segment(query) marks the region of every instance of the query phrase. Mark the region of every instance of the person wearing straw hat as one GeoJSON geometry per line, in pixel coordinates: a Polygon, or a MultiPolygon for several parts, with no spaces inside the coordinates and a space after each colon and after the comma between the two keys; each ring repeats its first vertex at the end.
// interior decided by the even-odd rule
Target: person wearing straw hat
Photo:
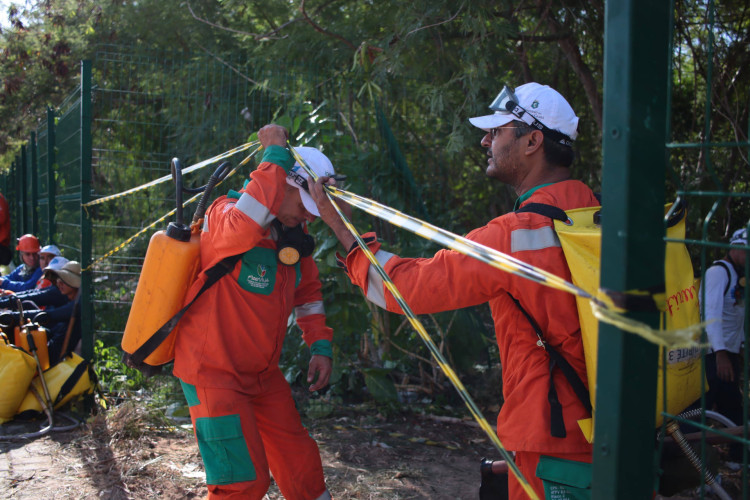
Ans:
{"type": "MultiPolygon", "coordinates": [[[[268,125],[260,129],[257,136],[265,149],[263,159],[242,190],[220,197],[207,209],[201,239],[201,272],[185,303],[191,302],[207,279],[205,272],[227,257],[242,255],[231,270],[195,300],[180,321],[175,346],[174,374],[181,380],[205,468],[210,499],[228,498],[263,499],[270,485],[270,472],[287,500],[329,500],[318,447],[301,422],[289,386],[278,365],[289,317],[292,311],[311,354],[307,377],[310,392],[325,388],[332,370],[332,329],[326,326],[318,269],[311,255],[315,244],[305,228],[318,214],[316,205],[308,193],[307,174],[298,168],[286,147],[287,131],[278,125],[268,125]]],[[[300,154],[322,175],[334,175],[333,167],[324,154],[313,148],[301,148],[300,154]]]]}
{"type": "MultiPolygon", "coordinates": [[[[42,301],[47,297],[51,301],[43,305],[35,301],[36,306],[47,306],[43,309],[23,309],[23,317],[33,318],[42,312],[46,313],[39,322],[47,328],[49,357],[51,364],[57,363],[76,347],[81,338],[80,321],[80,306],[77,299],[81,281],[81,265],[76,261],[69,261],[59,269],[47,269],[45,273],[48,279],[54,283],[55,287],[48,287],[58,289],[63,298],[63,302],[56,299],[47,289],[39,290],[36,299],[42,301]]],[[[20,322],[21,312],[14,311],[3,313],[0,318],[0,322],[7,325],[14,326],[20,322]]],[[[12,306],[14,302],[8,302],[12,306]]]]}
{"type": "Polygon", "coordinates": [[[17,239],[16,250],[20,252],[21,259],[23,263],[8,275],[0,279],[0,288],[6,291],[17,292],[33,289],[42,274],[42,270],[39,264],[40,261],[39,252],[41,248],[37,237],[31,234],[26,234],[17,239]]]}
{"type": "Polygon", "coordinates": [[[59,256],[52,259],[45,270],[42,280],[50,284],[47,286],[28,290],[14,294],[4,295],[0,296],[0,310],[9,310],[14,311],[17,309],[19,299],[25,306],[30,303],[34,309],[45,309],[49,307],[59,307],[66,304],[71,300],[64,294],[60,290],[49,278],[51,271],[61,270],[65,264],[69,262],[66,258],[59,256]]]}
{"type": "MultiPolygon", "coordinates": [[[[741,386],[742,350],[744,337],[745,307],[745,270],[749,256],[747,249],[748,240],[746,228],[740,228],[733,233],[729,241],[731,247],[723,258],[714,262],[706,271],[699,296],[704,302],[703,311],[707,337],[712,349],[705,355],[705,370],[709,389],[706,395],[706,408],[710,410],[714,408],[729,418],[737,425],[742,425],[743,417],[743,399],[741,386]]],[[[741,459],[741,449],[737,458],[741,459]]]]}
{"type": "MultiPolygon", "coordinates": [[[[579,397],[562,371],[551,363],[551,354],[536,342],[543,336],[547,343],[565,359],[585,387],[587,380],[581,333],[575,298],[571,295],[496,269],[453,250],[441,250],[431,258],[410,259],[398,257],[382,249],[373,232],[363,236],[369,247],[415,314],[427,314],[488,303],[492,312],[502,368],[503,405],[497,420],[497,435],[506,448],[515,452],[517,466],[541,499],[557,486],[537,476],[537,465],[548,457],[562,460],[573,470],[591,462],[592,450],[577,422],[591,416],[587,409],[588,398],[579,397]]],[[[528,82],[514,90],[506,86],[489,106],[494,113],[469,119],[472,124],[485,132],[481,142],[488,155],[486,176],[512,186],[518,197],[514,211],[491,220],[488,224],[469,233],[467,238],[544,269],[569,281],[571,276],[551,219],[542,214],[523,210],[529,204],[545,204],[564,210],[600,205],[594,193],[580,181],[571,179],[570,167],[575,157],[573,145],[577,135],[578,117],[563,96],[549,86],[528,82]]],[[[330,179],[320,178],[311,190],[322,218],[331,228],[349,254],[340,261],[354,284],[362,288],[368,300],[390,311],[403,312],[326,197],[322,186],[330,179]]],[[[508,479],[510,499],[528,498],[522,486],[514,476],[508,479]]],[[[568,490],[584,494],[574,484],[568,490]]]]}

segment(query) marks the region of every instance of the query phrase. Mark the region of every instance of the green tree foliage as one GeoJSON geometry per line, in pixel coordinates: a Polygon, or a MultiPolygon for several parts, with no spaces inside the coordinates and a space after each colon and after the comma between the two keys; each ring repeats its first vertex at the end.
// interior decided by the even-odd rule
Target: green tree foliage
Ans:
{"type": "MultiPolygon", "coordinates": [[[[178,154],[186,165],[239,144],[267,121],[287,124],[294,144],[320,146],[349,177],[346,187],[461,234],[512,208],[515,193],[485,178],[486,152],[479,144],[482,132],[470,126],[466,118],[488,113],[488,105],[503,85],[538,81],[560,89],[581,118],[573,174],[598,190],[600,183],[604,38],[604,0],[500,0],[493,2],[430,0],[400,1],[296,0],[287,2],[248,0],[31,0],[8,10],[10,26],[0,34],[0,168],[7,168],[48,105],[57,105],[78,80],[78,60],[95,57],[96,116],[114,125],[95,130],[95,146],[112,154],[98,156],[93,188],[100,195],[110,194],[114,186],[130,187],[165,174],[169,157],[178,154]],[[103,53],[131,57],[117,67],[104,63],[103,53]],[[247,105],[247,121],[236,121],[241,109],[247,105]]],[[[747,142],[748,120],[748,7],[739,0],[719,0],[713,20],[703,0],[675,2],[671,142],[747,142]],[[710,116],[703,102],[711,97],[710,116]]],[[[368,306],[335,267],[336,242],[322,225],[313,224],[330,321],[336,332],[337,379],[349,390],[366,385],[386,401],[395,394],[384,380],[437,393],[446,385],[420,341],[401,318],[368,306]]],[[[748,190],[747,149],[670,148],[671,190],[748,190]]],[[[495,357],[487,309],[479,309],[427,318],[425,323],[448,357],[467,372],[495,357]]],[[[142,226],[162,214],[171,202],[170,187],[131,199],[125,207],[97,207],[93,216],[121,226],[142,226]]],[[[354,222],[360,230],[374,227],[390,249],[404,255],[427,255],[437,248],[358,212],[354,222]]],[[[712,237],[721,237],[750,217],[748,201],[736,198],[724,201],[710,228],[712,237]]],[[[296,335],[289,335],[285,364],[290,380],[304,373],[306,355],[296,335]]],[[[711,200],[693,203],[694,222],[707,212],[711,200]]]]}

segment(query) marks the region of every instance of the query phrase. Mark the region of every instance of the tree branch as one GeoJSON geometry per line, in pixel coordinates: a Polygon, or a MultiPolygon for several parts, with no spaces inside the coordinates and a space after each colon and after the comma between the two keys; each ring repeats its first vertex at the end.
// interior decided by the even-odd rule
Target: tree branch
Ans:
{"type": "Polygon", "coordinates": [[[352,50],[356,52],[357,48],[354,44],[345,38],[337,34],[328,31],[317,25],[307,14],[305,10],[305,0],[301,0],[299,10],[302,14],[307,23],[311,25],[315,30],[328,36],[332,37],[341,41],[351,48],[352,50]]]}
{"type": "MultiPolygon", "coordinates": [[[[590,69],[581,56],[579,48],[573,36],[560,38],[558,44],[565,55],[582,84],[600,131],[603,127],[603,115],[602,99],[597,88],[596,82],[590,69]]],[[[562,30],[560,24],[552,15],[548,10],[543,15],[547,22],[547,26],[553,35],[562,35],[562,30]]],[[[537,5],[541,8],[543,7],[542,0],[537,0],[537,5]]]]}
{"type": "MultiPolygon", "coordinates": [[[[189,0],[186,3],[191,16],[196,20],[215,28],[238,34],[249,36],[255,39],[265,39],[274,38],[274,36],[286,26],[300,20],[297,18],[293,19],[273,30],[264,34],[260,34],[247,32],[230,28],[211,22],[196,15],[192,8],[189,0]]],[[[281,39],[286,37],[286,35],[281,37],[276,37],[276,39],[281,39]]]]}
{"type": "Polygon", "coordinates": [[[461,5],[454,15],[448,19],[426,26],[414,29],[406,34],[404,38],[408,37],[408,36],[421,30],[428,29],[434,27],[451,22],[456,18],[463,8],[465,4],[465,2],[461,4],[461,5]]]}

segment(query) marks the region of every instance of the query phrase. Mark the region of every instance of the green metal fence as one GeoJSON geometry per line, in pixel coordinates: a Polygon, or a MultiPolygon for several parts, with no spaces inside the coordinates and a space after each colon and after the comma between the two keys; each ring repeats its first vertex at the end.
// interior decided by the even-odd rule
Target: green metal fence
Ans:
{"type": "MultiPolygon", "coordinates": [[[[169,174],[169,160],[177,156],[185,167],[245,142],[250,133],[276,117],[315,116],[315,110],[326,106],[326,115],[338,117],[332,124],[301,128],[293,140],[299,144],[313,137],[326,151],[338,154],[336,163],[354,180],[352,190],[427,219],[443,210],[441,169],[432,169],[430,184],[407,166],[433,161],[418,144],[396,142],[392,129],[406,126],[388,121],[388,102],[380,102],[371,113],[352,113],[352,94],[358,92],[343,81],[318,81],[313,69],[254,61],[227,60],[204,54],[135,52],[128,47],[103,46],[90,63],[83,63],[80,86],[59,106],[47,113],[0,182],[13,201],[14,233],[36,232],[45,243],[56,243],[68,258],[78,259],[91,270],[84,273],[84,354],[91,357],[95,338],[114,346],[124,328],[150,233],[105,259],[99,260],[126,239],[175,207],[172,183],[87,208],[81,205],[169,174]],[[334,132],[350,128],[357,143],[353,148],[351,136],[334,132]]],[[[672,41],[675,7],[642,0],[608,3],[605,65],[603,257],[602,286],[620,291],[656,286],[663,275],[664,203],[676,195],[689,201],[691,226],[686,240],[699,268],[704,271],[714,250],[726,250],[727,213],[741,213],[744,220],[732,220],[732,229],[747,223],[748,177],[728,186],[714,171],[715,158],[747,164],[748,144],[747,89],[737,99],[747,125],[742,141],[715,135],[715,123],[723,117],[714,111],[711,69],[715,7],[710,1],[702,12],[688,13],[706,26],[707,72],[698,76],[704,93],[704,124],[697,130],[672,126],[673,85],[687,68],[671,67],[672,57],[681,47],[672,41]],[[727,210],[728,204],[744,203],[743,211],[727,210]]],[[[593,498],[650,498],[658,485],[656,430],[653,426],[657,357],[656,346],[602,324],[597,389],[598,413],[594,453],[593,498]]],[[[746,466],[737,482],[742,499],[748,497],[746,466]]],[[[189,184],[202,184],[211,168],[185,179],[189,184]]],[[[639,319],[658,325],[656,315],[639,315],[639,319]]],[[[702,455],[710,445],[703,439],[695,445],[702,455]]],[[[749,380],[746,354],[744,380],[749,380]]],[[[395,92],[410,93],[407,85],[395,92]]]]}

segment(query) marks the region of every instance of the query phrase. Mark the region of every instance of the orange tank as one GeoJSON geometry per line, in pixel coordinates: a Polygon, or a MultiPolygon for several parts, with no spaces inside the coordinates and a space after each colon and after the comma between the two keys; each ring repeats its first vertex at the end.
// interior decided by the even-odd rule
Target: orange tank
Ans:
{"type": "Polygon", "coordinates": [[[28,323],[22,327],[15,327],[14,333],[16,345],[31,354],[31,351],[26,334],[31,333],[37,351],[37,355],[42,372],[50,367],[49,360],[49,356],[47,342],[48,341],[46,329],[42,327],[28,323]]]}
{"type": "MultiPolygon", "coordinates": [[[[179,227],[171,223],[167,231],[158,231],[152,237],[149,244],[121,344],[123,350],[131,355],[182,308],[187,292],[197,277],[200,265],[200,230],[195,230],[191,233],[186,226],[179,227]]],[[[147,365],[159,366],[174,360],[174,346],[178,326],[176,326],[165,340],[144,361],[147,365]]]]}

